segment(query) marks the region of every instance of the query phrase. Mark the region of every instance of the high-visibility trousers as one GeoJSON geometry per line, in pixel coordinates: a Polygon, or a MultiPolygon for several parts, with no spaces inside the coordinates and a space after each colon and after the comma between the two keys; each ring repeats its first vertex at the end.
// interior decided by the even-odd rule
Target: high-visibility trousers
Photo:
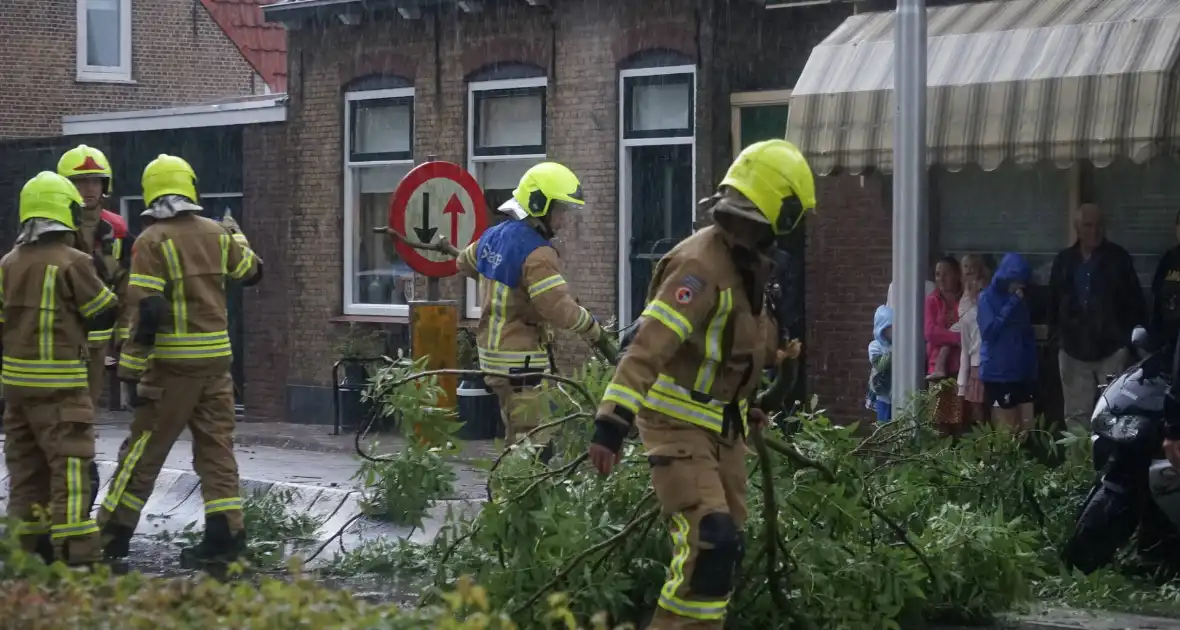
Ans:
{"type": "Polygon", "coordinates": [[[242,531],[243,525],[238,468],[233,450],[235,419],[233,382],[229,373],[211,377],[192,377],[150,367],[136,386],[137,401],[130,435],[120,449],[119,463],[99,512],[99,524],[111,522],[134,529],[172,446],[186,427],[191,431],[193,443],[193,467],[199,477],[206,517],[224,513],[232,532],[242,531]]]}
{"type": "Polygon", "coordinates": [[[740,434],[724,437],[718,433],[643,408],[637,419],[637,427],[646,450],[654,489],[663,513],[668,519],[673,548],[673,555],[649,630],[689,629],[722,629],[735,575],[745,553],[744,530],[747,514],[747,472],[745,462],[748,451],[740,434]]]}
{"type": "Polygon", "coordinates": [[[108,371],[105,364],[105,360],[110,351],[106,345],[99,347],[92,347],[88,348],[89,352],[88,365],[88,375],[89,391],[94,409],[97,413],[99,401],[102,394],[106,379],[105,376],[108,371]]]}
{"type": "MultiPolygon", "coordinates": [[[[490,376],[485,378],[486,385],[498,398],[501,414],[501,418],[505,428],[505,445],[511,445],[530,431],[549,419],[544,417],[543,410],[545,387],[540,377],[526,374],[510,379],[504,377],[490,376]]],[[[533,434],[532,440],[537,443],[544,444],[552,434],[551,430],[533,434]]]]}
{"type": "Polygon", "coordinates": [[[94,411],[89,393],[85,388],[57,389],[24,388],[5,385],[3,389],[6,402],[4,417],[6,463],[9,474],[9,494],[8,513],[18,524],[22,546],[31,551],[36,547],[38,537],[50,534],[57,559],[73,564],[87,564],[99,560],[98,527],[92,516],[92,479],[90,473],[95,454],[94,411]]]}

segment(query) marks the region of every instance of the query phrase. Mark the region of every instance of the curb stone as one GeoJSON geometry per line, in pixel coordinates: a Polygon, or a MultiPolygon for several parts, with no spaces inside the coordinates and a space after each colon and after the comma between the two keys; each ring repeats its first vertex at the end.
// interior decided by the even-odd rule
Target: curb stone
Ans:
{"type": "Polygon", "coordinates": [[[1009,618],[1017,630],[1180,630],[1180,619],[1174,619],[1108,612],[1052,608],[1042,610],[1029,615],[1015,616],[1009,618]]]}

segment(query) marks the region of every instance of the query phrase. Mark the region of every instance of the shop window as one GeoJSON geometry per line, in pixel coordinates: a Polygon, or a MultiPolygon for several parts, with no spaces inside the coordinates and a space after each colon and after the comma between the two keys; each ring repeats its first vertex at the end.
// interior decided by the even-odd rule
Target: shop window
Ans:
{"type": "Polygon", "coordinates": [[[1107,167],[1089,169],[1092,199],[1103,211],[1108,238],[1126,249],[1132,256],[1142,285],[1149,288],[1155,268],[1164,252],[1177,244],[1175,225],[1180,203],[1180,179],[1175,176],[1180,165],[1175,159],[1161,155],[1141,165],[1122,158],[1107,167]]]}
{"type": "Polygon", "coordinates": [[[131,0],[77,0],[76,6],[77,24],[77,81],[102,81],[131,82],[131,0]]]}
{"type": "MultiPolygon", "coordinates": [[[[546,79],[543,75],[530,77],[473,81],[468,84],[468,168],[482,187],[489,212],[495,217],[495,209],[508,200],[526,170],[546,158],[546,79]]],[[[467,283],[466,316],[473,319],[480,317],[479,292],[476,280],[469,279],[467,283]]],[[[514,74],[521,74],[521,67],[513,67],[514,74]]]]}
{"type": "Polygon", "coordinates": [[[396,187],[413,166],[413,122],[414,88],[397,88],[347,92],[345,96],[344,241],[343,255],[344,265],[344,312],[351,315],[408,316],[408,303],[413,297],[413,272],[398,256],[390,238],[373,232],[373,228],[387,225],[390,199],[396,187]]]}
{"type": "Polygon", "coordinates": [[[1070,172],[1048,164],[1025,167],[1006,162],[994,171],[987,172],[974,165],[968,165],[956,173],[939,168],[932,169],[930,180],[932,212],[937,214],[939,251],[961,254],[968,253],[990,254],[998,261],[1006,252],[1016,252],[1026,257],[1033,268],[1035,283],[1047,285],[1053,258],[1068,243],[1070,172]]]}
{"type": "Polygon", "coordinates": [[[655,65],[635,63],[620,72],[620,196],[619,205],[620,245],[620,319],[629,324],[641,311],[656,262],[682,239],[690,235],[695,217],[695,65],[655,65]]]}

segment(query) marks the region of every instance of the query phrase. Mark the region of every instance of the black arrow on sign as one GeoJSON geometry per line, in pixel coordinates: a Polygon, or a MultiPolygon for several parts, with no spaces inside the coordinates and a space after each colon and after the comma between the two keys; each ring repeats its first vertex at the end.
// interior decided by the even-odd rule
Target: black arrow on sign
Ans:
{"type": "Polygon", "coordinates": [[[422,198],[422,210],[421,227],[413,228],[419,239],[419,242],[427,244],[432,243],[438,228],[430,226],[430,216],[429,193],[423,193],[422,198]]]}

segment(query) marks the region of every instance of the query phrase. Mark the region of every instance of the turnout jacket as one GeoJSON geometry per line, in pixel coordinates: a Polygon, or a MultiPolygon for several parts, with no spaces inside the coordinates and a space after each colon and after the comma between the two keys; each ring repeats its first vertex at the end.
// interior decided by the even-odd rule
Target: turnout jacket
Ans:
{"type": "MultiPolygon", "coordinates": [[[[126,289],[130,266],[130,249],[133,240],[122,217],[107,210],[92,211],[84,210],[76,235],[75,247],[92,256],[95,267],[101,280],[114,291],[122,306],[126,304],[126,289]]],[[[104,329],[91,330],[87,335],[90,348],[105,347],[118,333],[121,340],[127,338],[129,313],[125,307],[111,326],[104,329]]]]}
{"type": "Polygon", "coordinates": [[[732,428],[744,431],[748,401],[759,384],[762,368],[774,362],[779,330],[764,308],[765,288],[773,262],[737,244],[733,236],[718,225],[703,228],[677,245],[657,263],[637,332],[604,395],[597,416],[629,428],[635,416],[647,410],[720,433],[732,428]]]}
{"type": "Polygon", "coordinates": [[[109,328],[113,325],[117,298],[99,277],[91,257],[72,246],[74,235],[66,232],[44,234],[34,242],[18,245],[0,260],[0,322],[3,328],[3,365],[0,381],[6,386],[30,388],[70,389],[88,387],[88,327],[109,328]]]}
{"type": "Polygon", "coordinates": [[[459,272],[466,276],[479,278],[481,313],[477,335],[477,345],[481,369],[498,372],[543,371],[550,367],[546,344],[552,340],[551,326],[579,334],[591,343],[597,342],[602,330],[593,316],[575,300],[561,272],[559,256],[549,241],[523,220],[507,220],[486,230],[479,240],[465,248],[458,259],[459,272]]]}
{"type": "Polygon", "coordinates": [[[228,331],[226,277],[248,284],[260,273],[260,261],[253,251],[221,224],[192,212],[184,212],[170,218],[156,220],[134,242],[127,298],[132,309],[130,339],[124,344],[119,361],[119,375],[126,380],[136,380],[149,365],[195,377],[222,375],[230,369],[233,354],[228,331]]]}

